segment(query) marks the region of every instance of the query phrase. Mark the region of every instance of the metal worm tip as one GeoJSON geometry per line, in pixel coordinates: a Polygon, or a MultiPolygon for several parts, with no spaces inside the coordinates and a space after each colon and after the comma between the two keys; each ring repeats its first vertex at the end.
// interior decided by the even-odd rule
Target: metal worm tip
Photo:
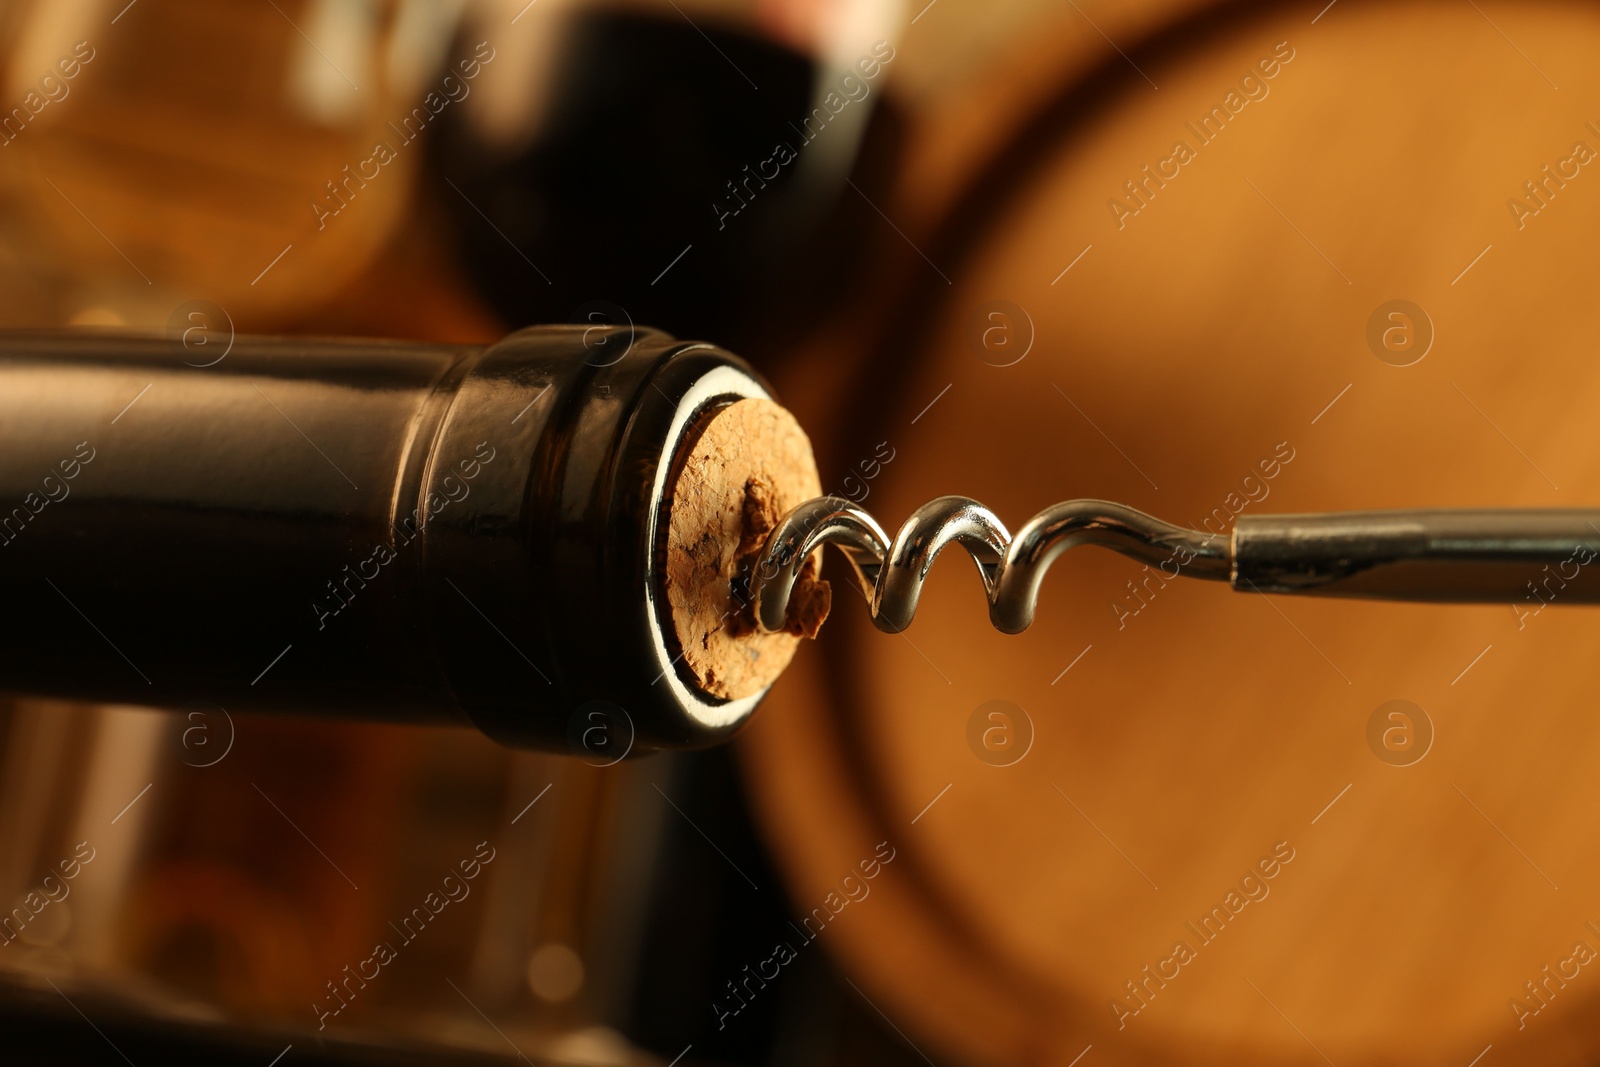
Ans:
{"type": "Polygon", "coordinates": [[[752,580],[758,624],[768,633],[783,629],[792,590],[805,560],[821,545],[833,543],[843,550],[855,582],[869,601],[872,620],[880,630],[897,633],[911,624],[923,584],[937,556],[951,542],[960,544],[976,562],[986,590],[991,622],[1000,631],[1019,634],[1031,624],[1042,577],[1057,555],[1080,544],[1098,544],[1150,565],[1177,563],[1180,572],[1212,580],[1229,580],[1229,551],[1226,539],[1171,525],[1128,507],[1095,499],[1058,503],[1031,518],[1014,537],[990,510],[970,498],[946,495],[921,506],[901,527],[892,542],[873,517],[846,498],[821,496],[791,510],[768,537],[752,580]]]}

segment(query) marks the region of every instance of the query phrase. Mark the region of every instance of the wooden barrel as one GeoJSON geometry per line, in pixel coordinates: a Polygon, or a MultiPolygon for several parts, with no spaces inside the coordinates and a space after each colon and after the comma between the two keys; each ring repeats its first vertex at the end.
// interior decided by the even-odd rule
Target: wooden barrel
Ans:
{"type": "MultiPolygon", "coordinates": [[[[1600,795],[1591,769],[1600,755],[1593,678],[1600,612],[1561,604],[1558,581],[1513,604],[1457,607],[1268,598],[1161,576],[1088,549],[1060,559],[1044,584],[1037,623],[1020,637],[992,631],[970,563],[941,559],[907,634],[881,635],[849,596],[740,742],[747,777],[800,911],[831,917],[819,934],[862,993],[934,1062],[1074,1064],[1579,1064],[1600,1058],[1600,795]],[[859,882],[883,841],[895,858],[859,882]]],[[[824,448],[824,485],[860,498],[891,529],[924,500],[954,492],[984,500],[1014,527],[1044,505],[1079,496],[1122,501],[1174,522],[1225,529],[1239,513],[1434,506],[1589,507],[1600,493],[1592,284],[1600,214],[1600,11],[1576,2],[1148,3],[1064,7],[1057,28],[1005,51],[995,70],[924,108],[886,218],[871,288],[817,346],[859,353],[848,374],[801,373],[779,385],[824,448]]]]}

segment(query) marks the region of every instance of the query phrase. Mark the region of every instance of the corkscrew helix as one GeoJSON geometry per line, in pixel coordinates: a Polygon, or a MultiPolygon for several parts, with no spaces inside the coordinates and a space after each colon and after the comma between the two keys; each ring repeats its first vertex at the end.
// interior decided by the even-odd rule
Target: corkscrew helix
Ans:
{"type": "Polygon", "coordinates": [[[1600,553],[1600,510],[1453,509],[1238,516],[1231,531],[1212,533],[1175,526],[1129,507],[1101,500],[1073,500],[1053,505],[1030,518],[1013,537],[995,513],[969,497],[943,496],[918,507],[891,540],[873,517],[848,499],[827,495],[803,503],[786,514],[767,538],[750,579],[758,625],[768,633],[783,629],[793,588],[807,559],[826,543],[841,548],[878,629],[898,633],[913,620],[922,586],[940,552],[954,542],[975,560],[985,587],[992,624],[1003,633],[1021,633],[1031,624],[1043,575],[1059,555],[1078,545],[1100,545],[1159,570],[1161,580],[1185,576],[1228,583],[1234,590],[1420,601],[1505,602],[1519,613],[1553,603],[1600,603],[1600,582],[1589,565],[1600,553]]]}

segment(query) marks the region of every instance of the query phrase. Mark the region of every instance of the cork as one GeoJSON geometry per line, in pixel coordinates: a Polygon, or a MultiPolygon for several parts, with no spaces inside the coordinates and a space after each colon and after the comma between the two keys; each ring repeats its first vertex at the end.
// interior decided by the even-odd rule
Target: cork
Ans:
{"type": "Polygon", "coordinates": [[[766,537],[788,510],[822,493],[810,442],[792,415],[768,399],[742,399],[722,409],[706,422],[690,449],[669,492],[670,512],[664,579],[667,602],[685,666],[704,692],[725,700],[752,696],[773,683],[788,665],[803,638],[814,638],[832,603],[829,583],[820,579],[820,550],[807,561],[793,590],[785,631],[762,633],[755,620],[749,582],[766,537]]]}

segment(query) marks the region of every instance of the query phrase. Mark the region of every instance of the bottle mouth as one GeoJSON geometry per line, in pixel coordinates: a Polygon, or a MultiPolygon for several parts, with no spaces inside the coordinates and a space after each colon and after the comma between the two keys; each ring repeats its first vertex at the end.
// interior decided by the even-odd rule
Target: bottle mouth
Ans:
{"type": "MultiPolygon", "coordinates": [[[[667,687],[683,714],[697,728],[721,734],[740,725],[753,712],[792,653],[792,648],[768,679],[729,687],[722,672],[705,668],[707,648],[691,651],[696,618],[728,612],[728,592],[738,573],[720,576],[703,553],[695,559],[683,536],[689,508],[708,505],[710,498],[724,490],[742,494],[745,480],[725,469],[709,470],[696,448],[706,443],[706,431],[719,416],[747,399],[772,404],[770,392],[751,374],[733,365],[718,365],[695,379],[679,398],[657,461],[650,497],[647,543],[651,548],[645,570],[651,646],[659,676],[652,684],[667,687]],[[711,603],[694,603],[696,593],[711,594],[711,603]],[[674,538],[675,517],[679,537],[674,538]]],[[[816,478],[814,464],[809,477],[816,478]]]]}
{"type": "Polygon", "coordinates": [[[729,698],[689,672],[664,590],[675,482],[706,418],[743,401],[772,402],[764,382],[734,356],[709,344],[679,342],[657,331],[621,332],[622,356],[595,359],[595,349],[613,338],[571,327],[522,330],[490,349],[468,369],[430,450],[454,456],[456,442],[477,441],[494,427],[509,427],[494,468],[507,474],[492,494],[475,486],[469,507],[452,508],[429,526],[428,594],[439,607],[435,642],[452,699],[478,728],[509,745],[558,749],[600,763],[657,750],[704,747],[725,740],[757,707],[766,686],[729,698]],[[478,576],[472,594],[508,642],[528,656],[506,656],[503,649],[479,643],[454,623],[472,610],[448,584],[464,574],[478,576]]]}
{"type": "Polygon", "coordinates": [[[784,625],[769,628],[758,625],[751,589],[763,548],[786,514],[821,490],[810,442],[792,414],[768,398],[744,397],[707,405],[687,429],[669,475],[662,512],[661,548],[657,551],[659,583],[679,655],[676,667],[694,689],[727,702],[761,693],[784,672],[803,638],[815,636],[831,604],[831,590],[817,575],[820,552],[801,562],[792,591],[796,609],[784,625]]]}

